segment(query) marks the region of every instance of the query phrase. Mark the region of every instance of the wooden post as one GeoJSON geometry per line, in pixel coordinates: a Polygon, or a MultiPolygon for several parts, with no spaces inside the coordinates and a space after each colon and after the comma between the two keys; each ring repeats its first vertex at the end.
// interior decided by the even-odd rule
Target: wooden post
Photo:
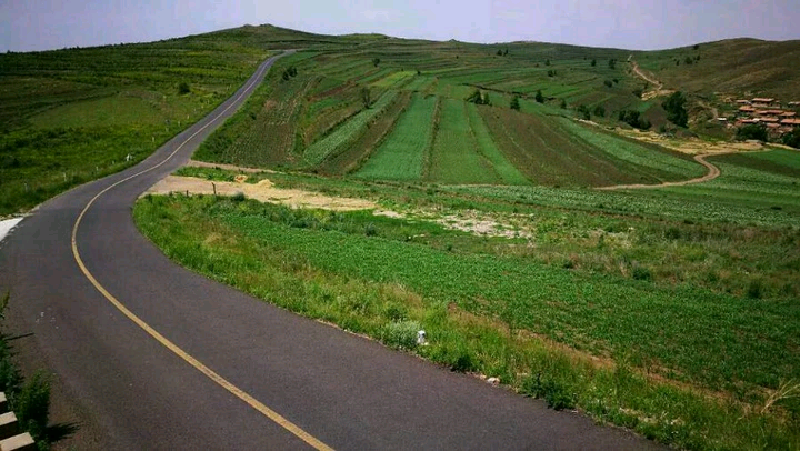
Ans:
{"type": "Polygon", "coordinates": [[[213,195],[216,196],[217,194],[215,182],[214,184],[212,181],[211,185],[212,183],[212,187],[213,195]]]}

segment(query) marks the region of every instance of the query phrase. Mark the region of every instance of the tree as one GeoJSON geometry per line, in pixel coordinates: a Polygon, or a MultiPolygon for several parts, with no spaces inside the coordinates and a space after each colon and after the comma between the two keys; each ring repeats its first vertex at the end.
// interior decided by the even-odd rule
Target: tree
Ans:
{"type": "Polygon", "coordinates": [[[504,51],[503,56],[507,56],[509,51],[508,48],[504,51]]]}
{"type": "Polygon", "coordinates": [[[585,105],[580,105],[578,108],[578,112],[582,114],[581,115],[582,119],[586,120],[590,120],[591,118],[591,114],[589,108],[585,105]]]}
{"type": "Polygon", "coordinates": [[[641,113],[636,110],[623,110],[619,112],[619,120],[628,123],[631,127],[643,130],[649,129],[652,125],[650,121],[641,117],[641,113]]]}
{"type": "Polygon", "coordinates": [[[520,110],[520,105],[519,98],[520,97],[516,96],[512,98],[510,102],[510,108],[516,110],[520,110]]]}
{"type": "Polygon", "coordinates": [[[536,96],[535,99],[538,103],[542,103],[544,102],[544,98],[542,94],[541,90],[537,90],[536,96]]]}
{"type": "Polygon", "coordinates": [[[503,56],[503,51],[500,49],[498,49],[496,53],[498,57],[499,56],[503,56]]]}
{"type": "Polygon", "coordinates": [[[615,59],[610,59],[608,63],[608,67],[611,69],[615,69],[615,67],[617,60],[615,59]]]}
{"type": "Polygon", "coordinates": [[[605,115],[605,110],[601,105],[597,105],[592,112],[595,116],[602,117],[606,116],[605,115]]]}
{"type": "Polygon", "coordinates": [[[662,104],[662,108],[667,111],[667,119],[671,122],[681,127],[686,128],[688,125],[688,113],[685,108],[685,104],[687,100],[681,91],[676,91],[669,96],[662,104]]]}
{"type": "Polygon", "coordinates": [[[288,81],[290,77],[289,72],[288,70],[284,70],[282,73],[282,78],[284,81],[288,81]]]}
{"type": "Polygon", "coordinates": [[[566,101],[562,99],[560,103],[560,108],[562,109],[566,109],[567,107],[567,103],[566,101]]]}
{"type": "Polygon", "coordinates": [[[489,97],[489,93],[487,92],[485,92],[483,93],[482,104],[491,106],[491,101],[489,97]]]}
{"type": "Polygon", "coordinates": [[[545,63],[545,65],[549,67],[551,64],[550,60],[548,58],[545,63]]]}
{"type": "Polygon", "coordinates": [[[368,87],[362,87],[360,91],[360,94],[363,105],[365,109],[369,109],[371,106],[371,93],[368,87]]]}
{"type": "Polygon", "coordinates": [[[795,130],[783,136],[783,143],[788,146],[800,149],[800,130],[795,130]]]}
{"type": "Polygon", "coordinates": [[[632,91],[632,92],[636,97],[641,98],[643,94],[643,90],[641,88],[637,88],[632,91]]]}
{"type": "Polygon", "coordinates": [[[613,86],[613,82],[610,80],[604,80],[603,83],[607,88],[611,88],[613,86]]]}
{"type": "Polygon", "coordinates": [[[466,100],[469,102],[479,104],[483,103],[482,102],[482,98],[480,90],[476,89],[466,100]]]}
{"type": "Polygon", "coordinates": [[[596,59],[592,59],[590,64],[592,68],[597,66],[597,61],[596,59]]]}
{"type": "Polygon", "coordinates": [[[182,81],[184,82],[180,82],[178,89],[179,94],[187,94],[191,92],[190,86],[188,82],[182,81]]]}
{"type": "Polygon", "coordinates": [[[379,64],[381,60],[377,57],[372,59],[372,63],[374,67],[378,67],[379,64]]]}
{"type": "Polygon", "coordinates": [[[765,128],[758,124],[751,124],[746,126],[742,127],[737,130],[737,139],[744,140],[751,140],[768,141],[768,134],[766,128],[765,128]]]}

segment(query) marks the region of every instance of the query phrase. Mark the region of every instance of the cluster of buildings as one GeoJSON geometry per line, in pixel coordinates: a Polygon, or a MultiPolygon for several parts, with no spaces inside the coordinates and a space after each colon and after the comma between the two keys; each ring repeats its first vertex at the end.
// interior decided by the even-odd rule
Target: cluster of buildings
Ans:
{"type": "MultiPolygon", "coordinates": [[[[738,107],[734,125],[738,127],[744,126],[750,124],[758,124],[767,128],[770,139],[777,139],[785,134],[800,128],[800,101],[796,101],[788,102],[785,108],[779,100],[768,98],[754,98],[750,100],[737,100],[738,107]]],[[[729,119],[724,119],[725,123],[729,119]]]]}

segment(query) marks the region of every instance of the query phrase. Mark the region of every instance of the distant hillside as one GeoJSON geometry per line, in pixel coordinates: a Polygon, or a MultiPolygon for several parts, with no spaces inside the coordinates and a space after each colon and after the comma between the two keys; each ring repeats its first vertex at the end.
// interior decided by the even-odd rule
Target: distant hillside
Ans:
{"type": "Polygon", "coordinates": [[[651,72],[664,83],[666,88],[679,89],[694,93],[707,93],[716,92],[724,95],[739,96],[764,96],[778,98],[785,101],[800,100],[800,40],[788,41],[765,41],[753,39],[734,39],[700,44],[696,48],[690,47],[660,51],[642,52],[632,52],[642,68],[651,72]]]}

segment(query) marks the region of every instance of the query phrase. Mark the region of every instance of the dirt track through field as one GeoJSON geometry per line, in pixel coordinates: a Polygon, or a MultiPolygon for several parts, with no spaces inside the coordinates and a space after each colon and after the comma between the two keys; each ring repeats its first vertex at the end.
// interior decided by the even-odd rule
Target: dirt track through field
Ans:
{"type": "Polygon", "coordinates": [[[631,64],[632,70],[637,76],[654,85],[655,89],[648,91],[642,93],[642,100],[649,100],[656,97],[668,95],[675,91],[663,89],[663,84],[659,81],[646,75],[639,67],[638,63],[631,58],[632,56],[628,60],[631,64]]]}
{"type": "Polygon", "coordinates": [[[599,190],[612,190],[635,189],[645,189],[684,186],[691,184],[705,182],[713,180],[719,177],[721,173],[720,169],[709,162],[704,158],[711,156],[721,155],[723,153],[705,153],[694,156],[694,160],[708,168],[709,172],[704,176],[697,178],[681,181],[667,182],[663,182],[659,184],[636,184],[620,185],[596,188],[599,190]]]}

